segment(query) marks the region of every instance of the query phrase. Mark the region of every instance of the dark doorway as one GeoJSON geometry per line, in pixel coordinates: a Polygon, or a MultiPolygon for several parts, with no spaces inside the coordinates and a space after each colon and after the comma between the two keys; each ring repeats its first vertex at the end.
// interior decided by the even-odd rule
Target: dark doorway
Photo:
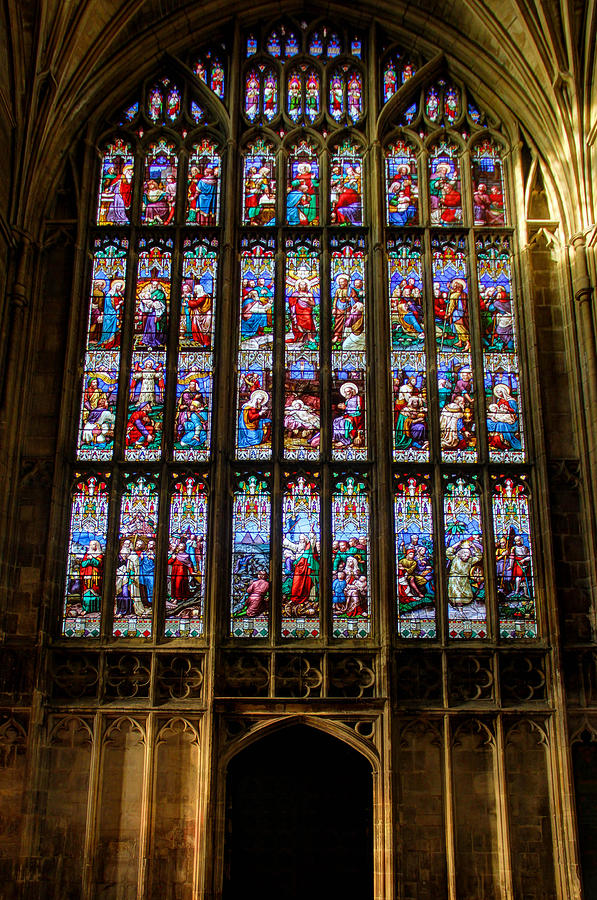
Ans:
{"type": "Polygon", "coordinates": [[[229,766],[227,784],[227,826],[225,855],[224,900],[245,900],[253,896],[265,900],[328,900],[336,896],[348,900],[373,900],[372,771],[367,759],[343,742],[307,726],[294,726],[265,737],[237,755],[229,766]]]}

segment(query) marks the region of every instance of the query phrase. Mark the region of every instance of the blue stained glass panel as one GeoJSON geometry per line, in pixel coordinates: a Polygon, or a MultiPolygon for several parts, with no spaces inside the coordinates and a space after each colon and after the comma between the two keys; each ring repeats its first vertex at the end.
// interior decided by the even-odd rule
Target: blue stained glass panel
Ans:
{"type": "Polygon", "coordinates": [[[233,512],[232,539],[231,636],[243,638],[267,637],[269,633],[270,575],[270,536],[271,498],[267,483],[256,476],[252,475],[239,482],[234,495],[233,512]]]}
{"type": "Polygon", "coordinates": [[[320,631],[319,619],[320,555],[320,497],[317,483],[309,476],[296,476],[287,482],[283,500],[283,515],[282,528],[283,540],[282,603],[282,618],[281,633],[283,638],[319,637],[320,631]]]}

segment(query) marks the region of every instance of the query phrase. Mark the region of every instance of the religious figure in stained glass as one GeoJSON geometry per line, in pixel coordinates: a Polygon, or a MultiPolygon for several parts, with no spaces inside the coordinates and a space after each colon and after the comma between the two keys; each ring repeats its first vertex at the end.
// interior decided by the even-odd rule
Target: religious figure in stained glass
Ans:
{"type": "Polygon", "coordinates": [[[443,143],[435,148],[429,158],[429,177],[430,215],[431,225],[454,225],[462,222],[462,205],[459,163],[457,159],[457,150],[454,145],[443,143]]]}
{"type": "Polygon", "coordinates": [[[287,87],[287,113],[294,122],[298,122],[301,117],[303,112],[302,107],[302,91],[301,80],[297,71],[293,71],[289,77],[287,87]]]}
{"type": "Polygon", "coordinates": [[[518,358],[515,342],[515,326],[510,257],[510,244],[508,238],[495,239],[489,236],[477,238],[477,261],[484,369],[484,381],[486,401],[486,421],[490,458],[494,462],[521,462],[525,460],[524,439],[520,406],[520,380],[518,358]]]}
{"type": "Polygon", "coordinates": [[[371,628],[369,573],[369,500],[365,485],[350,476],[337,482],[332,498],[332,617],[333,637],[364,638],[369,636],[371,628]]]}
{"type": "Polygon", "coordinates": [[[497,146],[488,139],[475,144],[471,156],[471,162],[473,186],[473,208],[475,225],[502,226],[506,224],[505,215],[504,192],[501,160],[497,146]]]}
{"type": "Polygon", "coordinates": [[[319,162],[314,148],[304,140],[292,149],[288,162],[286,208],[288,225],[319,225],[319,162]]]}
{"type": "Polygon", "coordinates": [[[390,310],[391,348],[391,366],[394,412],[394,427],[393,431],[394,457],[396,461],[423,461],[429,459],[429,443],[425,340],[425,327],[422,302],[423,291],[420,237],[414,236],[407,238],[388,241],[388,267],[390,310]]]}
{"type": "Polygon", "coordinates": [[[286,302],[285,329],[285,388],[284,411],[284,444],[286,458],[318,458],[320,449],[320,388],[319,379],[320,357],[320,282],[318,241],[302,244],[289,239],[286,259],[285,298],[286,302]]]}
{"type": "Polygon", "coordinates": [[[252,122],[258,117],[259,113],[260,89],[260,82],[256,69],[251,69],[247,74],[246,78],[245,93],[245,113],[248,119],[252,122]]]}
{"type": "Polygon", "coordinates": [[[125,442],[125,455],[127,460],[154,460],[160,457],[165,387],[165,353],[159,352],[152,354],[134,354],[132,360],[129,387],[129,402],[127,418],[125,442]]]}
{"type": "Polygon", "coordinates": [[[480,504],[476,475],[466,479],[459,477],[452,480],[445,476],[444,519],[447,572],[448,630],[450,638],[483,638],[487,636],[487,620],[483,563],[483,543],[480,504]]]}
{"type": "Polygon", "coordinates": [[[492,505],[495,540],[495,568],[497,583],[497,594],[500,622],[500,637],[537,637],[532,553],[530,531],[528,488],[525,482],[526,475],[516,478],[492,476],[495,483],[492,495],[492,505]]]}
{"type": "Polygon", "coordinates": [[[198,476],[175,475],[170,507],[165,633],[165,637],[200,637],[203,633],[203,607],[205,592],[207,521],[207,494],[204,481],[198,476]]]}
{"type": "Polygon", "coordinates": [[[355,124],[361,117],[363,113],[363,87],[361,75],[355,69],[348,73],[347,88],[348,119],[355,124]]]}
{"type": "Polygon", "coordinates": [[[276,163],[271,146],[261,139],[249,146],[244,159],[243,197],[243,224],[248,225],[275,225],[276,209],[276,163]]]}
{"type": "Polygon", "coordinates": [[[468,284],[464,238],[458,238],[451,242],[433,238],[433,296],[438,374],[438,389],[440,409],[440,436],[443,460],[449,462],[476,460],[476,442],[474,414],[474,391],[468,304],[468,284]]]}
{"type": "Polygon", "coordinates": [[[134,158],[131,146],[117,138],[113,143],[106,148],[103,155],[99,190],[97,220],[97,225],[128,225],[130,221],[134,168],[134,158]]]}
{"type": "Polygon", "coordinates": [[[440,112],[440,104],[438,92],[433,86],[427,92],[425,98],[425,111],[426,115],[432,122],[436,122],[438,120],[440,112]]]}
{"type": "Polygon", "coordinates": [[[172,87],[168,94],[166,104],[166,113],[171,122],[175,122],[179,116],[181,111],[181,94],[177,87],[172,87]]]}
{"type": "Polygon", "coordinates": [[[196,350],[213,348],[214,305],[217,265],[217,244],[186,239],[183,260],[181,294],[180,341],[182,347],[196,350]]]}
{"type": "Polygon", "coordinates": [[[264,75],[263,88],[263,114],[266,121],[270,122],[274,119],[278,112],[278,91],[276,75],[269,69],[264,75]]]}
{"type": "Polygon", "coordinates": [[[383,76],[383,95],[384,103],[388,101],[393,96],[397,89],[397,76],[395,62],[391,59],[386,65],[383,76]]]}
{"type": "Polygon", "coordinates": [[[443,96],[444,102],[444,115],[446,124],[453,125],[458,117],[460,108],[458,91],[452,86],[448,86],[444,88],[443,96]]]}
{"type": "Polygon", "coordinates": [[[318,74],[313,70],[309,70],[306,75],[305,88],[305,110],[308,121],[313,123],[319,114],[320,108],[320,86],[318,74]]]}
{"type": "Polygon", "coordinates": [[[396,554],[396,565],[399,635],[403,638],[436,638],[434,548],[431,496],[429,490],[429,476],[406,476],[398,476],[396,487],[394,507],[396,554]]]}
{"type": "Polygon", "coordinates": [[[101,601],[103,588],[104,564],[107,535],[109,494],[105,476],[80,476],[72,495],[71,516],[62,634],[66,637],[97,637],[100,632],[101,601]]]}
{"type": "Polygon", "coordinates": [[[342,245],[333,239],[331,260],[332,330],[332,446],[334,459],[348,459],[367,458],[366,412],[366,310],[364,256],[362,239],[356,242],[356,246],[342,245]]]}
{"type": "Polygon", "coordinates": [[[330,98],[329,105],[330,113],[336,121],[341,121],[344,115],[345,108],[344,103],[344,88],[343,79],[337,70],[332,76],[330,82],[330,98]]]}
{"type": "Polygon", "coordinates": [[[127,476],[125,490],[122,495],[120,510],[120,520],[114,591],[115,597],[113,635],[117,637],[149,637],[152,632],[152,609],[155,585],[155,561],[158,513],[158,492],[156,479],[152,476],[127,476]]]}
{"type": "Polygon", "coordinates": [[[347,141],[336,149],[332,158],[330,174],[330,187],[331,219],[333,224],[344,225],[362,225],[363,221],[362,186],[362,160],[355,145],[347,141]]]}
{"type": "Polygon", "coordinates": [[[149,93],[147,108],[149,118],[155,123],[160,122],[162,118],[163,106],[163,100],[161,91],[157,85],[149,93]]]}
{"type": "Polygon", "coordinates": [[[124,303],[127,239],[105,242],[97,240],[94,254],[91,295],[89,309],[87,343],[84,366],[83,388],[79,429],[78,459],[110,459],[112,455],[117,401],[121,332],[124,303]]]}
{"type": "Polygon", "coordinates": [[[299,476],[288,481],[283,501],[283,537],[282,541],[283,563],[282,586],[282,637],[319,637],[319,596],[320,532],[319,491],[315,482],[310,478],[299,476]]]}
{"type": "Polygon", "coordinates": [[[220,158],[214,145],[207,139],[200,144],[193,147],[189,162],[189,173],[187,191],[187,203],[186,220],[187,224],[196,224],[204,226],[213,226],[217,224],[219,215],[220,175],[220,158]]]}
{"type": "Polygon", "coordinates": [[[174,216],[176,204],[177,182],[177,158],[175,148],[161,139],[159,143],[151,145],[147,152],[143,190],[141,220],[142,224],[163,226],[170,224],[174,216]]]}
{"type": "Polygon", "coordinates": [[[273,241],[259,244],[244,238],[241,256],[241,282],[237,396],[237,455],[244,458],[268,458],[271,452],[271,431],[273,367],[274,299],[275,269],[273,241]]]}
{"type": "Polygon", "coordinates": [[[253,474],[240,481],[234,495],[232,534],[231,632],[234,637],[267,637],[269,633],[270,572],[270,533],[271,499],[268,484],[253,474]]]}
{"type": "Polygon", "coordinates": [[[386,200],[387,206],[386,213],[388,225],[401,227],[411,224],[418,224],[418,180],[417,165],[414,150],[409,144],[403,141],[398,141],[391,145],[386,152],[386,200]]]}

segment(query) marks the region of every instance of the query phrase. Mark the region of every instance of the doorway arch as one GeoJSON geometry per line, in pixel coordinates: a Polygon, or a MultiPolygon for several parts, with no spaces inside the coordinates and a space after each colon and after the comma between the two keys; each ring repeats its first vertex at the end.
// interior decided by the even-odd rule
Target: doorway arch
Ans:
{"type": "Polygon", "coordinates": [[[229,763],[226,782],[226,830],[223,899],[236,900],[254,894],[264,900],[293,900],[307,896],[314,900],[338,896],[353,896],[368,900],[373,898],[373,793],[371,765],[365,757],[345,742],[322,731],[299,723],[267,734],[240,751],[229,763]]]}

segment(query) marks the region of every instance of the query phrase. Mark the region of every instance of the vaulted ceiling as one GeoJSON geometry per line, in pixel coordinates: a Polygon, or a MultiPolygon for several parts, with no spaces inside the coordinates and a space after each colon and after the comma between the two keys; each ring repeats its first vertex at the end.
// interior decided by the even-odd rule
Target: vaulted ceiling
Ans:
{"type": "Polygon", "coordinates": [[[5,230],[15,226],[34,233],[43,201],[62,170],[64,158],[77,136],[85,133],[86,125],[120,102],[140,79],[151,72],[167,52],[174,53],[209,39],[210,33],[236,15],[246,23],[272,19],[284,12],[324,15],[333,20],[348,16],[356,23],[368,24],[373,18],[404,42],[420,49],[428,58],[442,51],[454,73],[467,82],[482,101],[519,120],[526,142],[537,150],[567,235],[588,227],[595,221],[594,177],[597,124],[595,65],[596,0],[384,0],[341,3],[263,2],[256,0],[25,0],[6,0],[2,10],[5,47],[0,49],[0,145],[6,174],[0,185],[0,224],[5,230]]]}

